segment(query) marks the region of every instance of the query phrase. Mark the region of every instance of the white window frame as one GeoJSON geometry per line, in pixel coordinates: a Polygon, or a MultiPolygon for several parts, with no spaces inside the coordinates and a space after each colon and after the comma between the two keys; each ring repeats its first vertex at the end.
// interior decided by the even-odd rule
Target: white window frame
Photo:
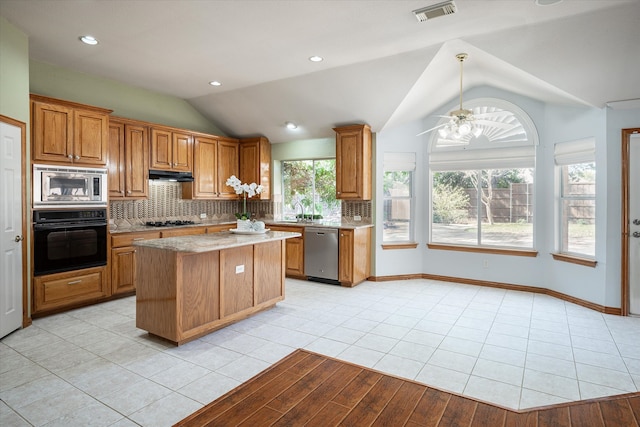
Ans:
{"type": "MultiPolygon", "coordinates": [[[[583,139],[556,143],[554,147],[554,159],[556,170],[556,186],[557,196],[555,221],[556,237],[556,252],[563,255],[574,256],[591,260],[595,260],[595,254],[589,254],[581,252],[570,251],[565,242],[568,246],[568,220],[565,216],[564,201],[578,200],[582,201],[593,200],[595,213],[598,213],[595,207],[596,199],[596,193],[585,195],[575,195],[565,194],[564,187],[565,179],[564,174],[567,166],[591,163],[595,163],[596,175],[597,181],[597,165],[595,157],[595,138],[585,138],[583,139]]],[[[595,251],[595,240],[594,242],[594,253],[595,251]]],[[[596,235],[593,239],[598,239],[596,235]]]]}
{"type": "MultiPolygon", "coordinates": [[[[415,242],[415,188],[416,152],[385,152],[383,155],[383,181],[386,172],[410,172],[411,178],[410,196],[389,196],[383,195],[383,210],[385,201],[402,200],[409,200],[410,205],[409,212],[409,219],[408,228],[409,234],[408,239],[396,240],[384,240],[385,234],[383,230],[383,244],[397,244],[415,242]]],[[[384,221],[384,212],[383,214],[383,223],[384,221]]]]}
{"type": "MultiPolygon", "coordinates": [[[[519,123],[523,136],[516,140],[505,143],[501,143],[499,139],[495,141],[487,140],[473,139],[470,135],[460,140],[461,144],[446,144],[438,146],[439,135],[437,131],[432,133],[429,146],[429,210],[430,224],[433,224],[433,212],[432,205],[434,172],[449,171],[480,171],[488,169],[512,169],[529,168],[533,170],[534,183],[533,209],[536,210],[535,191],[535,181],[536,169],[535,165],[536,147],[539,142],[537,131],[533,122],[527,113],[516,105],[504,100],[492,98],[478,98],[465,103],[464,108],[472,110],[477,115],[494,108],[510,112],[519,123]]],[[[536,214],[533,215],[532,248],[526,248],[516,247],[516,249],[534,249],[536,245],[536,214]]],[[[429,243],[436,245],[448,245],[448,242],[434,242],[432,238],[432,227],[429,227],[429,243]]],[[[492,248],[496,245],[483,245],[479,237],[476,244],[471,246],[475,248],[492,248]]],[[[438,124],[446,123],[449,119],[443,118],[438,124]]],[[[504,246],[504,248],[513,249],[513,246],[504,246]]],[[[478,236],[482,231],[478,226],[478,236]]],[[[451,241],[452,246],[459,244],[451,241]]]]}

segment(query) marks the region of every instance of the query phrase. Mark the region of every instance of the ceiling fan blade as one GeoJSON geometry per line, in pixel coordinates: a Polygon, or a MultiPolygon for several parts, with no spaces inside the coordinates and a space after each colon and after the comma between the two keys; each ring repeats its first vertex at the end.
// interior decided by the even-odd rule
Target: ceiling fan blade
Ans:
{"type": "Polygon", "coordinates": [[[436,126],[432,128],[426,130],[416,135],[416,136],[420,136],[427,133],[442,127],[447,125],[449,123],[443,123],[443,124],[436,126]]]}

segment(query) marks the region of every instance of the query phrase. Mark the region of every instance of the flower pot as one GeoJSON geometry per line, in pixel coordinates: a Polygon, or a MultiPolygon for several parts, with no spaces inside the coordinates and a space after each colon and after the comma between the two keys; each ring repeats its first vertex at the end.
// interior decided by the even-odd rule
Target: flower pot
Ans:
{"type": "Polygon", "coordinates": [[[249,220],[244,220],[238,219],[237,222],[237,227],[236,225],[237,230],[242,231],[250,231],[251,229],[251,221],[249,220]]]}

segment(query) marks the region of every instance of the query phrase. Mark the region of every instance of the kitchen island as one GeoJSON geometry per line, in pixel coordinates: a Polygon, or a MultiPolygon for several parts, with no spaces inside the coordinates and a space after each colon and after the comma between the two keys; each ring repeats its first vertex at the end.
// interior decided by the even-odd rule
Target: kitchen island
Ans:
{"type": "Polygon", "coordinates": [[[136,326],[149,332],[179,345],[246,318],[258,312],[272,307],[284,298],[285,262],[285,239],[299,237],[299,233],[270,231],[261,234],[236,234],[225,232],[139,241],[134,243],[136,247],[136,326]]]}

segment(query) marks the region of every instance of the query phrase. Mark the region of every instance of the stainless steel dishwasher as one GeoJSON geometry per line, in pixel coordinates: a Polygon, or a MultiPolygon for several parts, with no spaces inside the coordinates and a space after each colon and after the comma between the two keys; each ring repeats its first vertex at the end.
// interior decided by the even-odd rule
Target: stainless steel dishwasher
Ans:
{"type": "Polygon", "coordinates": [[[317,281],[326,283],[339,284],[338,277],[338,272],[339,242],[337,229],[305,227],[304,236],[304,268],[305,274],[309,280],[317,281]]]}

